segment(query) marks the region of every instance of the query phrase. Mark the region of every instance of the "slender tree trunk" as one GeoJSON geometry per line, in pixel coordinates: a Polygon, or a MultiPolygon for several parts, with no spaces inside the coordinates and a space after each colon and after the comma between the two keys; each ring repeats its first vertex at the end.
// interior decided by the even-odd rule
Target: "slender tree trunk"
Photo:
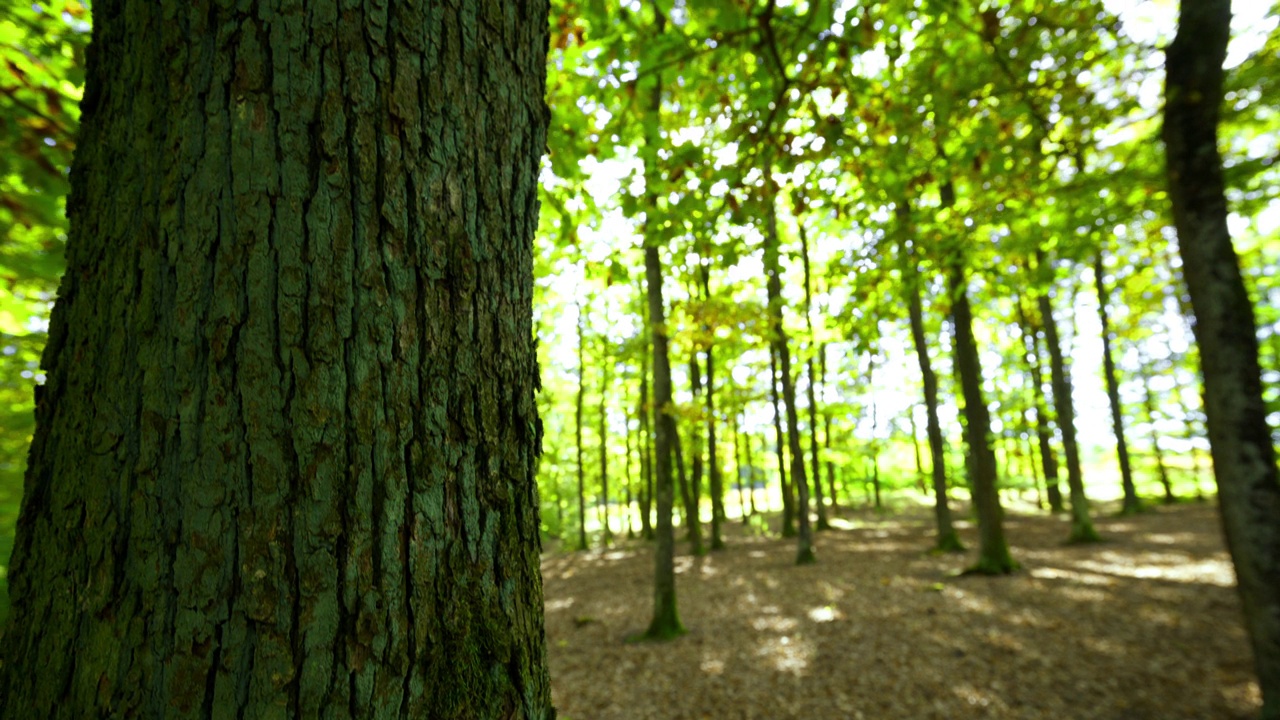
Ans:
{"type": "Polygon", "coordinates": [[[1167,52],[1167,80],[1164,128],[1170,193],[1183,268],[1196,319],[1194,330],[1202,361],[1205,413],[1226,538],[1234,563],[1263,699],[1263,718],[1280,718],[1280,491],[1274,442],[1263,397],[1253,306],[1240,273],[1239,264],[1229,233],[1221,159],[1217,147],[1217,131],[1230,20],[1230,0],[1183,0],[1177,35],[1167,52]]]}
{"type": "MultiPolygon", "coordinates": [[[[831,416],[829,410],[824,410],[823,414],[824,426],[824,447],[827,453],[828,496],[833,516],[839,514],[838,496],[836,490],[834,464],[830,459],[831,447],[831,416]]],[[[819,378],[822,383],[826,383],[826,362],[827,346],[824,342],[819,348],[819,378]]]]}
{"type": "MultiPolygon", "coordinates": [[[[644,254],[649,335],[652,354],[656,432],[654,468],[654,491],[656,499],[655,596],[653,619],[644,635],[647,639],[669,639],[685,633],[678,612],[674,568],[674,532],[672,522],[674,499],[672,456],[678,438],[673,406],[669,342],[663,295],[663,269],[658,249],[663,241],[658,220],[657,187],[663,177],[658,167],[660,150],[663,143],[661,136],[662,81],[660,71],[652,79],[653,84],[644,116],[644,141],[643,156],[646,184],[646,208],[644,254]]],[[[658,12],[655,22],[656,35],[661,36],[665,25],[665,17],[658,12]]]]}
{"type": "Polygon", "coordinates": [[[1041,323],[1045,338],[1045,343],[1050,355],[1051,384],[1058,425],[1063,437],[1063,447],[1066,460],[1072,520],[1069,542],[1078,543],[1098,541],[1099,537],[1092,523],[1089,504],[1084,487],[1075,426],[1075,419],[1071,385],[1067,372],[1050,300],[1046,293],[1037,297],[1041,323]]]}
{"type": "MultiPolygon", "coordinates": [[[[607,402],[607,391],[610,383],[609,360],[608,353],[603,351],[599,411],[599,456],[601,491],[599,507],[603,534],[602,541],[604,547],[609,547],[612,543],[612,534],[609,521],[608,451],[607,402]]],[[[602,336],[602,344],[606,344],[607,340],[602,336]]],[[[608,319],[606,314],[605,322],[608,327],[608,319]]]]}
{"type": "Polygon", "coordinates": [[[652,505],[654,498],[654,466],[652,454],[653,438],[650,421],[650,409],[652,405],[649,390],[649,364],[646,356],[642,361],[639,405],[640,457],[643,485],[640,492],[639,505],[642,538],[647,541],[655,539],[652,517],[652,505]]]}
{"type": "Polygon", "coordinates": [[[748,481],[748,499],[750,507],[750,514],[753,516],[758,513],[756,502],[754,465],[752,455],[752,443],[751,436],[748,432],[744,437],[744,444],[745,456],[748,472],[747,483],[748,481]]]}
{"type": "Polygon", "coordinates": [[[813,549],[809,513],[809,493],[798,423],[798,418],[787,336],[783,322],[783,300],[781,294],[781,266],[775,202],[771,196],[768,202],[764,249],[764,267],[767,277],[766,286],[768,298],[771,341],[777,356],[788,428],[788,444],[791,461],[791,479],[797,491],[797,564],[813,563],[816,558],[813,549]]]}
{"type": "MultiPolygon", "coordinates": [[[[873,468],[872,477],[872,484],[874,492],[874,507],[877,511],[882,509],[882,491],[879,472],[878,456],[879,452],[878,425],[878,406],[873,392],[871,396],[872,432],[871,459],[873,468]]],[[[874,359],[871,361],[868,374],[868,383],[874,388],[874,359]]]]}
{"type": "Polygon", "coordinates": [[[631,540],[636,537],[632,515],[634,506],[633,486],[634,482],[632,470],[633,434],[630,428],[630,421],[628,418],[625,439],[625,463],[624,467],[625,477],[624,487],[625,491],[625,509],[623,514],[626,524],[627,539],[631,540]]]}
{"type": "Polygon", "coordinates": [[[779,469],[780,489],[782,497],[782,528],[781,533],[784,538],[796,536],[793,486],[787,482],[787,458],[784,450],[785,444],[782,421],[778,374],[776,366],[777,354],[775,344],[770,340],[771,396],[776,444],[776,452],[779,469]]]}
{"type": "Polygon", "coordinates": [[[927,489],[920,448],[918,440],[918,430],[914,415],[914,408],[908,408],[909,429],[912,444],[917,490],[922,494],[927,493],[927,489]]]}
{"type": "MultiPolygon", "coordinates": [[[[964,265],[957,248],[953,248],[951,260],[947,268],[948,287],[952,300],[952,319],[954,327],[955,361],[964,399],[964,416],[972,470],[971,489],[978,519],[980,540],[979,558],[972,571],[985,574],[1009,573],[1017,567],[1009,552],[1003,529],[1003,513],[997,487],[997,468],[991,437],[989,412],[982,391],[982,373],[979,355],[972,328],[972,316],[967,294],[967,282],[964,265]]],[[[944,187],[944,207],[954,203],[954,192],[949,181],[944,187]]]]}
{"type": "Polygon", "coordinates": [[[725,547],[722,535],[722,526],[725,521],[724,495],[723,480],[717,454],[717,444],[714,397],[715,393],[714,380],[714,347],[708,344],[706,351],[706,401],[709,491],[711,496],[712,510],[710,549],[715,551],[725,547]]]}
{"type": "Polygon", "coordinates": [[[1064,511],[1063,497],[1059,485],[1059,468],[1056,454],[1052,442],[1052,432],[1048,419],[1047,404],[1044,392],[1042,361],[1039,340],[1039,328],[1030,320],[1030,315],[1024,308],[1021,296],[1016,299],[1029,373],[1031,378],[1034,402],[1035,430],[1047,497],[1051,512],[1056,514],[1064,511]]]}
{"type": "Polygon", "coordinates": [[[1145,355],[1141,358],[1142,366],[1142,382],[1144,393],[1143,400],[1144,408],[1151,435],[1150,440],[1158,478],[1164,492],[1163,503],[1172,504],[1176,502],[1176,497],[1173,491],[1171,479],[1164,458],[1157,426],[1158,413],[1156,400],[1151,390],[1152,375],[1150,371],[1150,361],[1145,355]]]}
{"type": "Polygon", "coordinates": [[[801,254],[804,280],[805,302],[805,319],[809,345],[811,352],[806,361],[809,436],[811,456],[811,475],[813,482],[813,494],[817,515],[817,529],[821,531],[830,529],[824,502],[820,468],[817,418],[818,414],[816,394],[817,379],[812,351],[816,346],[816,339],[812,322],[812,304],[810,263],[806,230],[802,222],[797,222],[798,230],[801,242],[801,254]]]}
{"type": "Polygon", "coordinates": [[[578,385],[575,410],[575,428],[578,514],[579,528],[577,550],[585,550],[590,547],[585,527],[586,509],[584,445],[583,435],[585,388],[585,337],[583,317],[584,309],[579,303],[577,307],[578,313],[577,327],[578,343],[578,385]]]}
{"type": "MultiPolygon", "coordinates": [[[[700,514],[700,494],[703,472],[703,447],[698,423],[692,421],[689,425],[690,453],[690,475],[685,498],[685,521],[687,525],[688,538],[691,543],[694,555],[701,555],[705,553],[702,537],[702,526],[700,514]]],[[[701,374],[696,349],[691,351],[689,365],[691,395],[695,405],[702,394],[701,374]]]]}
{"type": "Polygon", "coordinates": [[[1120,398],[1117,371],[1111,346],[1111,334],[1108,307],[1110,303],[1109,291],[1105,282],[1103,253],[1100,249],[1094,256],[1094,278],[1098,302],[1104,365],[1104,372],[1112,419],[1113,430],[1117,445],[1117,455],[1122,477],[1123,499],[1122,514],[1138,513],[1142,508],[1133,478],[1128,447],[1124,430],[1123,408],[1120,398]]]}
{"type": "MultiPolygon", "coordinates": [[[[937,530],[935,549],[946,552],[959,552],[965,550],[954,528],[947,492],[945,444],[938,413],[938,380],[932,365],[924,325],[919,272],[916,258],[911,253],[903,252],[907,255],[905,284],[908,294],[908,312],[911,331],[918,364],[922,376],[926,416],[926,430],[931,459],[931,473],[935,502],[935,522],[937,530]]],[[[909,232],[909,211],[904,204],[899,216],[904,233],[909,232]]]]}
{"type": "Polygon", "coordinates": [[[733,438],[734,460],[738,498],[741,519],[745,522],[747,518],[747,508],[746,497],[743,485],[743,474],[746,468],[743,464],[742,448],[738,415],[733,415],[731,429],[733,438]]]}
{"type": "Polygon", "coordinates": [[[3,641],[0,718],[13,719],[288,717],[551,718],[539,562],[532,245],[537,222],[537,173],[545,142],[546,2],[511,8],[467,2],[465,15],[394,1],[344,14],[336,6],[149,1],[97,3],[70,197],[67,263],[43,359],[45,373],[9,580],[13,614],[3,641]]]}

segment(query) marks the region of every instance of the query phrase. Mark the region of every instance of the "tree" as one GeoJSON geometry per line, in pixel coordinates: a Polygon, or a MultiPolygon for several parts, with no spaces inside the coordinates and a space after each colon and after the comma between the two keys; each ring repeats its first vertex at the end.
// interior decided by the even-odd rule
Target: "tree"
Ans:
{"type": "Polygon", "coordinates": [[[527,3],[518,22],[504,6],[474,4],[471,17],[398,1],[367,17],[318,2],[283,10],[169,1],[99,6],[72,182],[67,268],[52,321],[12,578],[13,620],[4,639],[4,718],[283,716],[549,718],[534,468],[539,445],[532,315],[532,241],[537,222],[536,180],[545,137],[546,3],[527,3]]]}
{"type": "Polygon", "coordinates": [[[1246,290],[1227,224],[1228,213],[1217,130],[1223,95],[1223,68],[1230,32],[1230,0],[1182,0],[1177,35],[1167,51],[1164,126],[1168,181],[1184,274],[1196,320],[1194,331],[1201,358],[1205,412],[1227,544],[1235,565],[1238,583],[1263,698],[1263,718],[1280,718],[1280,490],[1274,446],[1264,404],[1253,305],[1246,290]]]}

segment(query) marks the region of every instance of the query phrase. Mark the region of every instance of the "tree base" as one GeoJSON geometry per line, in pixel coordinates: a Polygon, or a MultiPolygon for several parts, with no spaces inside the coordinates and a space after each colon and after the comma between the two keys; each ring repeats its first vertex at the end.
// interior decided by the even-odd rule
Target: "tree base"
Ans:
{"type": "Polygon", "coordinates": [[[933,549],[934,553],[961,553],[966,551],[966,548],[954,531],[939,537],[933,549]]]}
{"type": "Polygon", "coordinates": [[[797,565],[806,565],[816,563],[816,556],[812,548],[813,547],[804,547],[798,551],[795,563],[797,565]]]}
{"type": "Polygon", "coordinates": [[[832,527],[826,518],[820,518],[815,525],[815,529],[818,531],[827,531],[832,529],[832,527]]]}
{"type": "Polygon", "coordinates": [[[718,551],[723,550],[727,547],[723,539],[719,537],[714,537],[711,541],[710,546],[711,551],[718,551]]]}
{"type": "Polygon", "coordinates": [[[1080,525],[1073,525],[1072,529],[1066,544],[1088,544],[1101,542],[1102,538],[1091,523],[1080,525]]]}
{"type": "Polygon", "coordinates": [[[995,576],[1011,574],[1020,568],[1019,564],[1007,555],[1003,558],[980,558],[977,563],[961,572],[962,576],[974,575],[995,576]]]}
{"type": "Polygon", "coordinates": [[[665,619],[661,621],[655,618],[648,629],[642,633],[635,634],[626,638],[626,643],[655,642],[664,642],[674,640],[687,633],[686,629],[682,626],[678,618],[665,619]]]}

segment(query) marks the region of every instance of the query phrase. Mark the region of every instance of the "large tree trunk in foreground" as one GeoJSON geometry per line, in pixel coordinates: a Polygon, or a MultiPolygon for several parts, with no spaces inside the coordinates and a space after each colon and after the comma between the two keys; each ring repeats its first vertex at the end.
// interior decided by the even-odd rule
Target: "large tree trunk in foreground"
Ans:
{"type": "Polygon", "coordinates": [[[1123,495],[1122,514],[1131,514],[1141,511],[1141,505],[1133,478],[1129,451],[1124,429],[1123,409],[1119,393],[1119,384],[1116,365],[1111,345],[1111,336],[1109,312],[1110,294],[1105,282],[1103,253],[1100,249],[1094,256],[1094,268],[1095,290],[1098,298],[1104,366],[1104,373],[1112,419],[1113,431],[1116,442],[1117,457],[1121,473],[1123,495]]]}
{"type": "Polygon", "coordinates": [[[792,375],[787,335],[783,323],[783,300],[781,294],[781,268],[776,213],[770,197],[765,230],[764,257],[768,302],[770,341],[778,361],[787,425],[788,448],[791,461],[791,480],[797,492],[797,564],[807,564],[815,561],[809,514],[809,494],[803,453],[800,443],[796,397],[792,375]]]}
{"type": "Polygon", "coordinates": [[[1057,422],[1063,438],[1063,448],[1067,466],[1068,484],[1071,507],[1071,529],[1068,540],[1077,543],[1098,541],[1099,537],[1092,523],[1088,499],[1084,489],[1082,471],[1076,432],[1072,387],[1068,375],[1050,299],[1046,293],[1038,296],[1038,308],[1046,346],[1050,354],[1051,385],[1057,422]]]}
{"type": "Polygon", "coordinates": [[[536,178],[544,145],[547,6],[469,3],[465,14],[397,1],[340,12],[330,1],[238,11],[233,3],[125,0],[98,3],[72,185],[68,263],[43,360],[48,379],[40,402],[10,580],[14,611],[3,645],[4,718],[552,718],[545,660],[535,463],[539,442],[532,318],[532,241],[537,223],[536,178]]]}
{"type": "Polygon", "coordinates": [[[1280,718],[1280,492],[1274,447],[1263,401],[1253,307],[1243,282],[1228,229],[1221,160],[1217,148],[1217,128],[1230,19],[1230,0],[1182,0],[1178,34],[1168,50],[1164,139],[1166,144],[1170,190],[1184,271],[1196,319],[1194,330],[1201,355],[1207,423],[1226,538],[1234,563],[1264,703],[1263,718],[1280,718]]]}

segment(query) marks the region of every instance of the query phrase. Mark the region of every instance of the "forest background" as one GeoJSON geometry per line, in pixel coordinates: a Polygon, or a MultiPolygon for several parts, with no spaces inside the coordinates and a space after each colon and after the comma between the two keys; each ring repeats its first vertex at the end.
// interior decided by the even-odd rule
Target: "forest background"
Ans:
{"type": "MultiPolygon", "coordinates": [[[[1070,361],[1089,496],[1102,500],[1123,496],[1121,436],[1137,495],[1186,497],[1211,492],[1194,351],[1169,212],[1159,131],[1164,45],[1172,38],[1175,7],[1167,2],[1018,2],[999,6],[945,1],[824,4],[822,19],[802,3],[658,2],[669,22],[657,27],[638,3],[565,2],[553,7],[548,102],[552,110],[536,271],[545,451],[540,470],[544,532],[573,546],[600,543],[609,534],[644,533],[650,472],[642,236],[662,237],[676,405],[688,476],[678,504],[687,531],[714,473],[725,478],[730,515],[750,506],[739,487],[763,491],[748,497],[776,510],[786,496],[774,482],[790,464],[778,428],[769,336],[765,217],[772,218],[806,454],[829,482],[822,502],[881,504],[926,501],[925,411],[908,310],[916,291],[939,385],[939,413],[957,494],[963,497],[965,461],[949,313],[954,296],[942,271],[959,259],[972,305],[1004,490],[1049,504],[1038,418],[1050,418],[1049,359],[1036,300],[1050,298],[1070,361]],[[719,427],[718,455],[701,451],[706,427],[719,427]],[[1109,398],[1105,353],[1112,355],[1114,383],[1109,398]]],[[[63,211],[91,20],[87,4],[70,0],[0,7],[0,562],[8,557],[17,516],[45,329],[61,271],[66,225],[63,211]]],[[[1256,307],[1271,428],[1280,427],[1280,177],[1278,6],[1237,1],[1222,133],[1235,243],[1256,307]]],[[[1051,450],[1063,441],[1060,429],[1047,425],[1051,450]]]]}

